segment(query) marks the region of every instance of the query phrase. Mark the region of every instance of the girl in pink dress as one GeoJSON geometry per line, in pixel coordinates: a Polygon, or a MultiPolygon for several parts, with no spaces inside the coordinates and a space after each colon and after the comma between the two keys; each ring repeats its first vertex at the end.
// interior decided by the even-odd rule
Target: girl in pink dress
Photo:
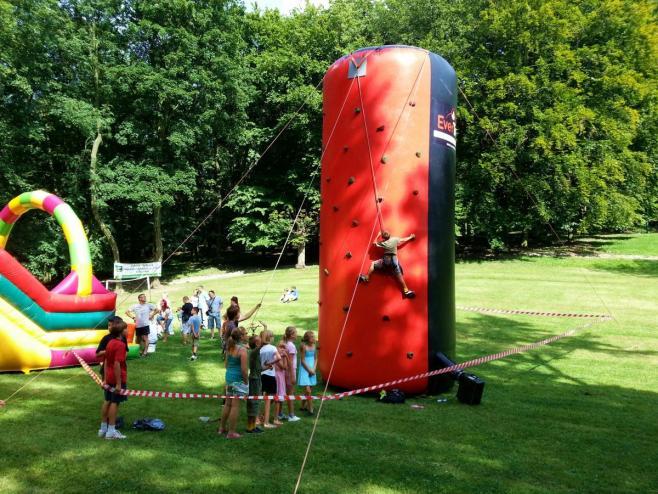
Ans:
{"type": "Polygon", "coordinates": [[[286,376],[288,372],[289,360],[288,354],[286,350],[286,345],[285,341],[281,341],[278,345],[277,349],[281,358],[275,365],[275,376],[277,388],[277,400],[275,406],[275,419],[273,422],[274,425],[283,425],[279,418],[281,414],[283,401],[286,394],[286,376]]]}

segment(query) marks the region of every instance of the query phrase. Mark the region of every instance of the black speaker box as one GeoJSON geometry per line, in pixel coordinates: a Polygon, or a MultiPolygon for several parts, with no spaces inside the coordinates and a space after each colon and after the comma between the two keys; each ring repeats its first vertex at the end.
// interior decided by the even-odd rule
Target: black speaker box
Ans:
{"type": "Polygon", "coordinates": [[[475,405],[480,404],[482,398],[485,382],[485,381],[474,375],[466,373],[462,373],[459,377],[459,385],[457,393],[457,397],[460,402],[470,405],[475,405]]]}

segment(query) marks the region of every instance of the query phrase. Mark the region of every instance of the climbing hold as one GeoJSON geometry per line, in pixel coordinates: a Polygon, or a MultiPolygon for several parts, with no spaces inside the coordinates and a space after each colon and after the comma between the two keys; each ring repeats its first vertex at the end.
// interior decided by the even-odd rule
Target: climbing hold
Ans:
{"type": "Polygon", "coordinates": [[[352,357],[353,353],[354,352],[349,351],[346,353],[347,357],[352,357]]]}
{"type": "Polygon", "coordinates": [[[356,180],[354,176],[350,176],[348,180],[348,185],[352,185],[356,180]]]}
{"type": "Polygon", "coordinates": [[[378,197],[377,201],[380,203],[382,203],[384,199],[382,197],[378,197]]]}
{"type": "Polygon", "coordinates": [[[345,255],[345,256],[347,259],[351,259],[353,256],[351,252],[349,250],[345,255]]]}
{"type": "Polygon", "coordinates": [[[334,212],[338,212],[339,211],[339,207],[337,206],[333,206],[333,210],[334,212]]]}
{"type": "Polygon", "coordinates": [[[407,352],[407,358],[409,359],[413,359],[414,353],[412,352],[407,352]]]}
{"type": "Polygon", "coordinates": [[[416,105],[416,103],[414,101],[410,101],[409,104],[409,106],[415,107],[416,105]]]}
{"type": "Polygon", "coordinates": [[[358,107],[355,107],[354,111],[357,115],[358,114],[361,112],[361,109],[358,107]]]}
{"type": "Polygon", "coordinates": [[[420,151],[418,151],[415,153],[416,157],[420,158],[422,154],[420,151]]]}
{"type": "Polygon", "coordinates": [[[387,322],[390,321],[390,317],[388,315],[384,315],[382,318],[382,320],[387,322]]]}
{"type": "Polygon", "coordinates": [[[382,125],[378,127],[377,127],[376,131],[378,132],[382,132],[385,128],[385,127],[386,126],[382,125]]]}
{"type": "Polygon", "coordinates": [[[348,312],[350,308],[347,304],[346,306],[343,306],[343,310],[344,312],[348,312]]]}
{"type": "Polygon", "coordinates": [[[322,302],[318,300],[317,302],[318,306],[321,306],[322,304],[322,302]]]}
{"type": "Polygon", "coordinates": [[[326,182],[330,182],[331,180],[330,176],[329,178],[328,176],[326,179],[326,182]]]}
{"type": "Polygon", "coordinates": [[[417,196],[419,193],[419,191],[417,190],[413,190],[413,195],[417,196]]]}
{"type": "Polygon", "coordinates": [[[382,164],[386,164],[388,162],[388,158],[385,154],[384,156],[382,156],[380,161],[381,161],[382,164]]]}
{"type": "Polygon", "coordinates": [[[357,219],[353,219],[352,222],[352,227],[357,227],[359,225],[359,221],[357,219]]]}
{"type": "Polygon", "coordinates": [[[344,146],[343,149],[344,152],[346,152],[350,149],[349,148],[348,146],[344,146]]]}
{"type": "Polygon", "coordinates": [[[326,276],[330,276],[328,275],[330,274],[328,269],[326,267],[323,271],[326,276]]]}

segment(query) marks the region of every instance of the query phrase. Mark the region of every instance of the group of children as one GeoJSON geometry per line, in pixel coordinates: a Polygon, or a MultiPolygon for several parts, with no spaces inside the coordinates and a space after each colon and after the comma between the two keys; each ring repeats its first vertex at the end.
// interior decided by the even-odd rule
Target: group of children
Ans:
{"type": "MultiPolygon", "coordinates": [[[[261,400],[247,400],[247,433],[263,433],[264,429],[275,428],[283,424],[284,420],[291,422],[301,420],[295,414],[295,402],[286,396],[295,394],[296,385],[304,387],[305,396],[311,396],[313,386],[317,384],[316,372],[318,353],[314,331],[305,331],[299,349],[300,358],[298,366],[296,341],[298,336],[296,328],[292,326],[287,327],[283,338],[277,345],[273,345],[274,335],[263,322],[264,330],[248,339],[246,328],[237,325],[242,319],[236,297],[235,304],[228,308],[223,327],[226,333],[225,357],[226,361],[226,394],[235,397],[226,399],[220,422],[219,433],[230,438],[242,437],[236,431],[241,401],[238,397],[267,395],[275,397],[273,414],[271,399],[265,398],[261,416],[261,400]],[[284,402],[287,402],[287,413],[284,413],[284,402]]],[[[120,317],[114,315],[109,324],[109,333],[99,343],[96,353],[98,360],[102,362],[100,372],[103,382],[113,389],[104,390],[104,400],[101,413],[102,419],[98,435],[106,439],[125,439],[124,435],[115,428],[118,406],[128,398],[119,392],[127,387],[127,372],[126,359],[128,350],[127,325],[120,317]]],[[[192,359],[196,361],[201,328],[198,308],[192,307],[188,321],[192,338],[192,359]]],[[[300,410],[311,416],[314,412],[312,399],[305,399],[300,410]]]]}
{"type": "MultiPolygon", "coordinates": [[[[223,410],[218,433],[232,439],[242,437],[236,430],[241,400],[239,397],[265,395],[263,412],[261,416],[261,400],[247,400],[247,433],[262,433],[266,429],[278,428],[284,421],[293,422],[300,420],[295,414],[294,400],[287,398],[294,393],[296,385],[304,386],[305,396],[310,396],[312,391],[311,387],[317,384],[317,353],[315,335],[311,330],[304,334],[300,348],[300,362],[297,366],[297,349],[295,345],[298,330],[291,326],[286,328],[284,336],[277,346],[273,345],[273,333],[266,328],[258,335],[251,336],[248,340],[249,351],[246,347],[247,333],[244,327],[235,328],[229,336],[226,353],[226,394],[235,397],[227,399],[223,410]],[[268,396],[275,396],[274,411],[272,415],[272,403],[268,396]],[[283,403],[287,401],[287,415],[283,409],[283,403]]],[[[313,399],[305,399],[300,409],[313,416],[313,399]]]]}

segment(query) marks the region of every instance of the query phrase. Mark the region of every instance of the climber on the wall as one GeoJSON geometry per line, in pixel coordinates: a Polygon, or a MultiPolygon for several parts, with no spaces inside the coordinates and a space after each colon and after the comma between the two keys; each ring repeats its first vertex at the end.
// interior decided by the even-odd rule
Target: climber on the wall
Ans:
{"type": "Polygon", "coordinates": [[[409,289],[404,281],[402,269],[398,261],[397,252],[398,247],[410,241],[415,239],[415,234],[412,234],[407,237],[402,238],[398,237],[392,237],[388,231],[382,231],[380,235],[382,240],[374,242],[373,245],[384,250],[383,257],[380,259],[372,262],[369,270],[366,275],[360,275],[359,280],[362,282],[369,282],[371,274],[376,270],[388,271],[394,275],[400,284],[405,298],[414,298],[416,293],[409,289]]]}

